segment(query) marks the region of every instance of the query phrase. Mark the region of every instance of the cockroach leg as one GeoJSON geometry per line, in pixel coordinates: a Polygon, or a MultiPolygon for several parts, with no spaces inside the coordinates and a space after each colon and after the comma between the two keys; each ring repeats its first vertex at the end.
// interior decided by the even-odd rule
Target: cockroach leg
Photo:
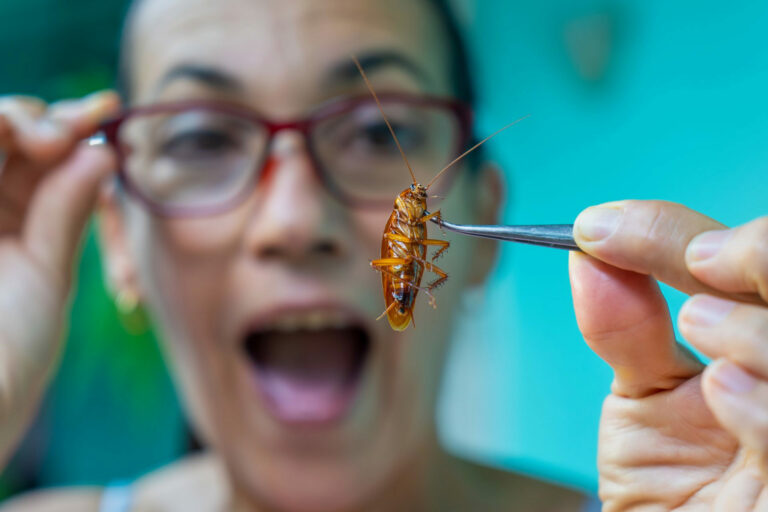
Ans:
{"type": "Polygon", "coordinates": [[[383,313],[376,318],[376,321],[378,321],[384,317],[389,313],[391,309],[398,305],[398,301],[393,301],[385,310],[383,313]]]}
{"type": "Polygon", "coordinates": [[[439,210],[432,213],[426,212],[424,213],[426,214],[416,221],[419,223],[425,223],[434,218],[439,219],[437,220],[442,221],[441,213],[439,210]]]}
{"type": "Polygon", "coordinates": [[[413,239],[406,236],[394,233],[386,233],[382,236],[387,239],[404,243],[414,244],[426,246],[438,246],[441,248],[430,258],[433,261],[438,258],[449,246],[450,242],[441,240],[429,239],[413,239]]]}
{"type": "Polygon", "coordinates": [[[398,263],[377,263],[383,260],[372,260],[371,265],[373,269],[391,277],[396,281],[400,282],[418,290],[419,290],[429,294],[430,288],[425,286],[415,285],[411,282],[394,273],[386,267],[396,266],[402,264],[409,264],[413,261],[418,261],[426,266],[430,266],[432,265],[424,260],[411,258],[390,258],[386,260],[398,260],[398,263]]]}
{"type": "Polygon", "coordinates": [[[383,237],[390,240],[406,243],[419,243],[419,241],[400,234],[393,233],[384,233],[383,237]]]}
{"type": "Polygon", "coordinates": [[[435,261],[450,245],[450,242],[441,240],[429,239],[425,239],[418,242],[421,244],[427,246],[440,246],[440,249],[431,256],[431,261],[435,261]]]}
{"type": "MultiPolygon", "coordinates": [[[[384,260],[397,260],[397,263],[376,263],[383,260],[376,260],[371,262],[371,266],[376,270],[391,277],[395,281],[402,283],[410,287],[421,291],[429,297],[428,304],[436,309],[436,301],[431,291],[435,287],[431,285],[426,287],[414,284],[391,271],[386,268],[387,267],[403,264],[402,262],[410,263],[413,261],[418,261],[434,272],[434,266],[425,260],[418,258],[408,257],[410,258],[388,258],[384,260]]],[[[393,301],[387,308],[384,313],[377,318],[377,320],[383,317],[397,304],[397,301],[393,301]]],[[[443,274],[442,282],[448,277],[441,271],[439,272],[443,274]]]]}
{"type": "Polygon", "coordinates": [[[424,292],[429,298],[429,305],[436,309],[436,300],[431,291],[445,283],[448,278],[448,274],[444,271],[432,263],[422,258],[410,256],[406,258],[388,258],[372,261],[371,266],[376,270],[391,277],[395,280],[410,286],[424,292]],[[388,267],[404,264],[409,264],[414,261],[423,264],[426,270],[430,271],[438,275],[438,279],[427,286],[417,286],[384,267],[388,267]]]}
{"type": "Polygon", "coordinates": [[[410,264],[413,260],[413,256],[409,256],[406,258],[384,258],[372,260],[370,263],[371,266],[375,268],[380,267],[403,265],[410,264]]]}
{"type": "MultiPolygon", "coordinates": [[[[422,261],[426,269],[438,275],[438,279],[431,283],[427,286],[427,290],[431,291],[445,283],[448,278],[448,274],[444,271],[435,265],[426,261],[422,261]]],[[[417,258],[416,261],[420,261],[417,258]]]]}
{"type": "Polygon", "coordinates": [[[446,233],[444,229],[442,224],[442,220],[441,211],[439,210],[433,213],[426,211],[425,210],[425,214],[422,218],[418,220],[418,223],[425,223],[431,219],[435,218],[439,221],[438,225],[443,235],[446,236],[446,233]]]}

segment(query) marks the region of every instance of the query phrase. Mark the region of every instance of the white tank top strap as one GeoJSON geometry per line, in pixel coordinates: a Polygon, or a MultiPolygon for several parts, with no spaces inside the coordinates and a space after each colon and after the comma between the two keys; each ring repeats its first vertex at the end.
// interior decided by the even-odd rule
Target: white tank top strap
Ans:
{"type": "Polygon", "coordinates": [[[601,503],[597,497],[590,497],[585,503],[582,508],[581,512],[601,512],[602,508],[601,503]]]}
{"type": "Polygon", "coordinates": [[[129,512],[132,502],[132,487],[130,482],[124,481],[111,483],[104,488],[100,503],[99,512],[129,512]]]}

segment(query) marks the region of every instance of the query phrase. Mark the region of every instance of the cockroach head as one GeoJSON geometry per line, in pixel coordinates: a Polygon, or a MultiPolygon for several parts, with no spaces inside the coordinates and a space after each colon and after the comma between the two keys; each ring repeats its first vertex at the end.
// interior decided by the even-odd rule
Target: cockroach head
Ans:
{"type": "Polygon", "coordinates": [[[427,192],[427,188],[419,183],[414,183],[410,185],[410,189],[414,196],[421,199],[425,199],[428,197],[427,192]]]}

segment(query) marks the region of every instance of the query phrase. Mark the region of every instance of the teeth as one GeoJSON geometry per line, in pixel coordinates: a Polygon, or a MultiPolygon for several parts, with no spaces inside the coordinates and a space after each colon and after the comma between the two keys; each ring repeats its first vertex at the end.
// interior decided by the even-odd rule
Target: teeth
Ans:
{"type": "Polygon", "coordinates": [[[329,328],[343,328],[351,326],[352,324],[348,317],[339,312],[325,312],[315,311],[313,312],[283,314],[274,318],[263,327],[264,330],[274,330],[282,332],[294,332],[302,330],[319,330],[329,328]]]}

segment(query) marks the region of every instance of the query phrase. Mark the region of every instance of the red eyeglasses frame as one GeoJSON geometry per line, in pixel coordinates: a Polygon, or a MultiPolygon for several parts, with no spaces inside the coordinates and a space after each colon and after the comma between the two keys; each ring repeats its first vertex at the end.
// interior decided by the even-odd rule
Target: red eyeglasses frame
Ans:
{"type": "MultiPolygon", "coordinates": [[[[245,199],[261,181],[275,135],[286,130],[296,131],[303,136],[312,167],[318,179],[331,194],[343,203],[356,208],[378,208],[391,206],[393,199],[379,200],[363,200],[350,196],[338,187],[323,166],[313,145],[312,131],[317,124],[330,118],[350,111],[362,105],[375,102],[372,97],[365,95],[332,100],[321,105],[304,118],[280,121],[271,120],[248,106],[232,102],[198,100],[140,106],[125,110],[118,116],[104,123],[101,128],[107,143],[112,147],[117,157],[117,178],[122,187],[156,215],[170,217],[213,215],[231,209],[245,199]],[[125,170],[125,154],[119,140],[119,132],[124,123],[135,117],[182,112],[188,110],[204,110],[227,114],[263,126],[268,131],[264,154],[256,165],[252,178],[242,192],[219,204],[202,206],[173,206],[157,202],[142,192],[125,170]]],[[[451,98],[400,93],[383,93],[379,95],[380,101],[434,108],[449,112],[455,117],[459,128],[453,156],[458,156],[472,139],[473,113],[469,106],[462,102],[451,98]]],[[[456,173],[452,173],[444,179],[451,182],[456,173]]]]}

